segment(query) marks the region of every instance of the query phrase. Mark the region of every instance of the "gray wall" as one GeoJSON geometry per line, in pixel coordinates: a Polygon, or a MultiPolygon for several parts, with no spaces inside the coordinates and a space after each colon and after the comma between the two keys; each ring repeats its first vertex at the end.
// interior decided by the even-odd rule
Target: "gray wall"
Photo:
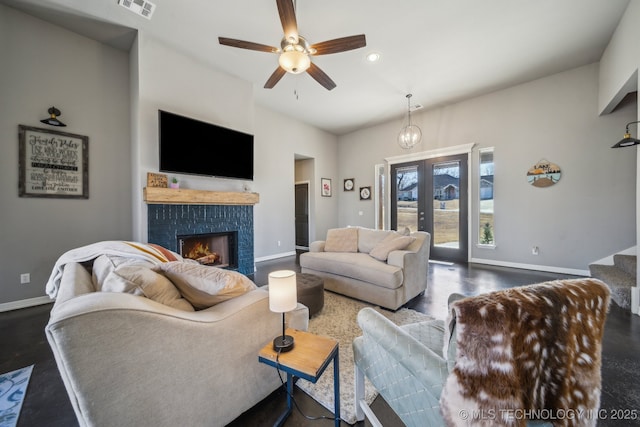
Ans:
{"type": "Polygon", "coordinates": [[[131,238],[131,161],[129,125],[129,82],[127,53],[116,50],[0,4],[0,37],[2,41],[2,65],[0,69],[0,102],[2,106],[0,117],[0,174],[3,184],[0,188],[1,217],[0,222],[0,304],[44,296],[44,285],[58,256],[66,250],[98,240],[131,238]],[[18,124],[61,130],[89,137],[89,200],[77,200],[18,197],[18,124]],[[53,104],[62,110],[61,120],[68,125],[64,128],[56,128],[39,123],[53,104]],[[31,284],[20,285],[20,273],[31,273],[31,284]]]}
{"type": "MultiPolygon", "coordinates": [[[[636,222],[635,191],[636,162],[634,149],[614,150],[608,148],[619,139],[625,124],[636,118],[636,104],[627,105],[606,116],[598,117],[598,65],[594,64],[437,109],[415,114],[413,119],[423,129],[423,142],[413,152],[434,150],[457,145],[474,143],[473,158],[477,160],[477,149],[495,146],[495,249],[477,248],[478,224],[474,221],[470,231],[472,258],[498,264],[556,270],[587,270],[589,263],[635,245],[636,222]],[[551,188],[531,187],[526,180],[526,171],[542,158],[559,165],[563,172],[561,181],[551,188]],[[538,257],[531,254],[533,244],[541,248],[538,257]]],[[[356,187],[373,184],[374,164],[383,162],[386,157],[406,154],[397,146],[396,137],[402,122],[398,120],[355,132],[339,138],[339,178],[356,177],[356,187]]],[[[355,193],[339,192],[339,225],[374,226],[373,202],[361,202],[355,193]]],[[[472,214],[477,216],[477,179],[472,182],[472,214]]],[[[474,166],[471,177],[478,173],[474,166]]]]}

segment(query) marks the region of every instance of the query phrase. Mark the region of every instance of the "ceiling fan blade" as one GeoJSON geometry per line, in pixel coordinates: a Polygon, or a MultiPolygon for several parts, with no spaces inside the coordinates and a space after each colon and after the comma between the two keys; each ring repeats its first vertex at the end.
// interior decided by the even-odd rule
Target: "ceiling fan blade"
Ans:
{"type": "Polygon", "coordinates": [[[294,43],[298,43],[298,29],[293,0],[277,0],[277,6],[284,33],[285,39],[293,41],[294,43]]]}
{"type": "Polygon", "coordinates": [[[265,52],[274,53],[278,51],[278,48],[262,44],[246,41],[228,38],[223,37],[219,37],[219,43],[227,46],[258,51],[265,52]]]}
{"type": "Polygon", "coordinates": [[[366,39],[364,34],[351,36],[325,41],[309,46],[311,50],[315,49],[314,55],[321,55],[337,53],[360,48],[366,46],[366,39]]]}
{"type": "Polygon", "coordinates": [[[273,88],[280,80],[286,73],[286,72],[282,67],[278,67],[269,78],[266,83],[265,82],[264,88],[269,89],[273,88]]]}
{"type": "Polygon", "coordinates": [[[331,90],[336,87],[336,85],[331,78],[312,62],[306,72],[319,83],[328,90],[331,90]]]}

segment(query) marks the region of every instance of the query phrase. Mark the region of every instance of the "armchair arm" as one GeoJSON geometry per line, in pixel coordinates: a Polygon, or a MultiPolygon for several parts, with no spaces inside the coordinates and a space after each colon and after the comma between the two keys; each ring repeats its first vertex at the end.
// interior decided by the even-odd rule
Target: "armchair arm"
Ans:
{"type": "Polygon", "coordinates": [[[419,342],[405,331],[371,308],[363,308],[358,315],[358,323],[364,334],[353,341],[354,359],[357,369],[368,378],[387,402],[407,426],[440,426],[443,422],[439,412],[439,401],[443,386],[448,374],[446,362],[443,358],[419,342]]]}
{"type": "Polygon", "coordinates": [[[309,248],[310,252],[324,252],[325,245],[325,241],[315,241],[311,243],[309,248]]]}
{"type": "Polygon", "coordinates": [[[398,250],[390,252],[386,263],[402,268],[404,277],[403,287],[405,288],[406,300],[413,298],[426,290],[427,286],[427,281],[428,265],[430,250],[430,234],[425,232],[415,232],[410,235],[416,237],[416,241],[409,246],[406,250],[398,250]]]}

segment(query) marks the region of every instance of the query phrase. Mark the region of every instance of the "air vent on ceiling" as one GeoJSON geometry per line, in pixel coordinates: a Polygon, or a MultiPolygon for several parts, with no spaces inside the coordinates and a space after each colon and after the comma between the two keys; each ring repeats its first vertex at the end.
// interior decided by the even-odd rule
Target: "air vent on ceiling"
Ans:
{"type": "Polygon", "coordinates": [[[155,4],[146,0],[118,0],[119,4],[124,7],[135,13],[148,19],[150,19],[155,9],[155,4]]]}
{"type": "Polygon", "coordinates": [[[415,104],[411,106],[411,111],[414,111],[419,110],[424,108],[425,107],[421,104],[415,104]]]}

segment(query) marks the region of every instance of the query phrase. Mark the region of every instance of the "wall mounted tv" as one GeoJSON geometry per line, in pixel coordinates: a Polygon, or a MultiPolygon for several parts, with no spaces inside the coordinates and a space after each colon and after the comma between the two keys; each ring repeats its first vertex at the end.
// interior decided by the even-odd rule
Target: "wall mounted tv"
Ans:
{"type": "Polygon", "coordinates": [[[254,165],[253,152],[254,135],[244,133],[186,117],[165,111],[158,110],[160,159],[159,168],[160,172],[169,172],[248,180],[253,180],[254,165]]]}

